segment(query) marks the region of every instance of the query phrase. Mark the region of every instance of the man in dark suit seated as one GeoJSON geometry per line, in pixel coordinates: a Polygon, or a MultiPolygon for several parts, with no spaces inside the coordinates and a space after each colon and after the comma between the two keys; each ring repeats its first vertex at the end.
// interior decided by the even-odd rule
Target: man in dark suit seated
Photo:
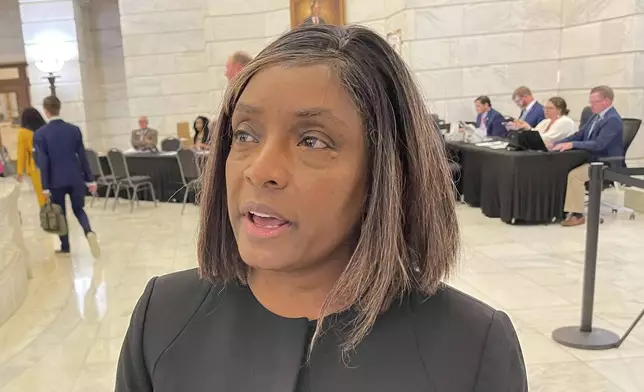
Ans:
{"type": "MultiPolygon", "coordinates": [[[[49,123],[42,127],[35,133],[34,140],[36,162],[41,171],[41,178],[43,193],[50,198],[52,203],[60,206],[65,214],[65,197],[69,194],[73,212],[84,231],[94,257],[99,257],[100,249],[96,235],[91,229],[89,219],[84,210],[85,197],[87,187],[92,193],[96,191],[96,185],[85,152],[82,134],[79,128],[60,119],[61,102],[56,96],[49,96],[44,99],[44,111],[49,123]]],[[[60,235],[61,248],[55,253],[64,254],[70,254],[69,237],[60,235]]]]}
{"type": "Polygon", "coordinates": [[[303,21],[301,25],[304,26],[323,24],[326,24],[325,20],[320,17],[320,5],[318,0],[310,0],[311,15],[303,21]]]}
{"type": "MultiPolygon", "coordinates": [[[[589,152],[591,162],[600,160],[609,157],[623,157],[617,161],[617,165],[624,166],[623,127],[622,118],[613,106],[614,94],[613,90],[607,86],[599,86],[592,89],[590,95],[590,106],[594,116],[575,134],[548,147],[555,151],[565,151],[573,149],[585,150],[589,152]]],[[[589,165],[585,164],[569,172],[564,210],[569,213],[562,225],[567,226],[577,226],[585,223],[584,212],[585,208],[584,204],[585,184],[589,179],[588,173],[589,165]]]]}
{"type": "Polygon", "coordinates": [[[545,119],[544,107],[534,98],[530,89],[525,86],[519,86],[514,92],[512,98],[513,100],[521,109],[519,120],[526,121],[532,128],[536,128],[539,123],[545,119]]]}
{"type": "Polygon", "coordinates": [[[476,123],[476,127],[482,130],[487,136],[494,137],[500,137],[505,138],[508,132],[503,123],[504,119],[503,115],[494,109],[492,108],[491,101],[488,96],[480,96],[475,101],[475,106],[477,114],[476,123]]]}

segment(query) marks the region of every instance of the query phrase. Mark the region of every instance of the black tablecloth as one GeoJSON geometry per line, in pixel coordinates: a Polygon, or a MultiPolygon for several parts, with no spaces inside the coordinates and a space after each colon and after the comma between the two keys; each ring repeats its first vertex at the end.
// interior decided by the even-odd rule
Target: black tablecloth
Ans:
{"type": "Polygon", "coordinates": [[[506,223],[521,221],[531,223],[543,223],[562,218],[567,181],[567,176],[570,170],[586,162],[588,158],[587,152],[575,150],[562,153],[557,152],[521,151],[495,150],[461,142],[448,142],[448,146],[455,151],[462,167],[461,187],[465,202],[474,207],[481,207],[483,213],[489,217],[499,218],[506,223]]]}
{"type": "MultiPolygon", "coordinates": [[[[137,153],[135,154],[127,155],[126,159],[130,170],[130,175],[147,175],[151,177],[157,199],[162,202],[182,202],[184,194],[182,189],[183,185],[176,155],[165,155],[157,153],[137,153]]],[[[107,158],[103,156],[100,160],[103,171],[106,175],[111,174],[107,158]]],[[[150,192],[142,191],[139,195],[140,200],[152,200],[150,192]]],[[[194,195],[192,191],[188,198],[188,202],[194,202],[194,195]]],[[[125,191],[121,191],[120,196],[126,196],[125,191]]]]}

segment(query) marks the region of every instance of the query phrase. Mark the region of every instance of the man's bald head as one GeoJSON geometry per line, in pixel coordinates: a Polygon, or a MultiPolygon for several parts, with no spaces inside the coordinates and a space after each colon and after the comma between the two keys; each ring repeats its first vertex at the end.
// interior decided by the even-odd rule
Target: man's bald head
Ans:
{"type": "Polygon", "coordinates": [[[147,116],[140,116],[138,120],[138,122],[140,129],[143,129],[148,128],[149,122],[147,116]]]}
{"type": "Polygon", "coordinates": [[[237,75],[253,58],[247,53],[243,51],[238,51],[231,55],[226,64],[226,68],[225,75],[229,81],[237,75]]]}

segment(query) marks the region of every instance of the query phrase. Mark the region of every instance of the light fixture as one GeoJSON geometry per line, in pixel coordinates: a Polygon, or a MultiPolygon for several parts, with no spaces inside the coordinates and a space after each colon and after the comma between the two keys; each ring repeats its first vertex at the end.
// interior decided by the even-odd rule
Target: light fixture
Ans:
{"type": "Polygon", "coordinates": [[[52,96],[56,96],[56,90],[55,81],[59,76],[55,74],[61,70],[64,62],[61,58],[53,58],[42,59],[35,62],[36,68],[40,71],[49,74],[43,78],[47,79],[49,83],[50,93],[52,96]]]}
{"type": "Polygon", "coordinates": [[[56,95],[56,89],[55,82],[65,62],[78,58],[78,48],[75,44],[75,37],[72,37],[60,31],[48,29],[39,33],[34,39],[33,44],[29,45],[29,52],[27,55],[28,59],[33,59],[35,67],[41,72],[47,75],[43,79],[48,79],[51,95],[56,95]]]}

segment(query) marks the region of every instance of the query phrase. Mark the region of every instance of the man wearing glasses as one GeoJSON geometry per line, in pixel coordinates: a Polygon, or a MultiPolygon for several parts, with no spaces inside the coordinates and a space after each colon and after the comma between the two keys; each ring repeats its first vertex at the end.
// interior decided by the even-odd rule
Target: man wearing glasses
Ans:
{"type": "MultiPolygon", "coordinates": [[[[594,116],[573,135],[547,147],[554,151],[565,151],[573,149],[587,150],[590,154],[590,162],[597,161],[610,157],[617,158],[615,165],[624,166],[623,126],[621,117],[613,106],[614,94],[613,90],[607,86],[599,86],[592,89],[590,93],[589,103],[594,116]]],[[[569,172],[566,197],[564,209],[568,214],[566,218],[562,223],[563,226],[577,226],[585,223],[584,206],[585,183],[589,180],[589,165],[585,164],[569,172]]]]}

